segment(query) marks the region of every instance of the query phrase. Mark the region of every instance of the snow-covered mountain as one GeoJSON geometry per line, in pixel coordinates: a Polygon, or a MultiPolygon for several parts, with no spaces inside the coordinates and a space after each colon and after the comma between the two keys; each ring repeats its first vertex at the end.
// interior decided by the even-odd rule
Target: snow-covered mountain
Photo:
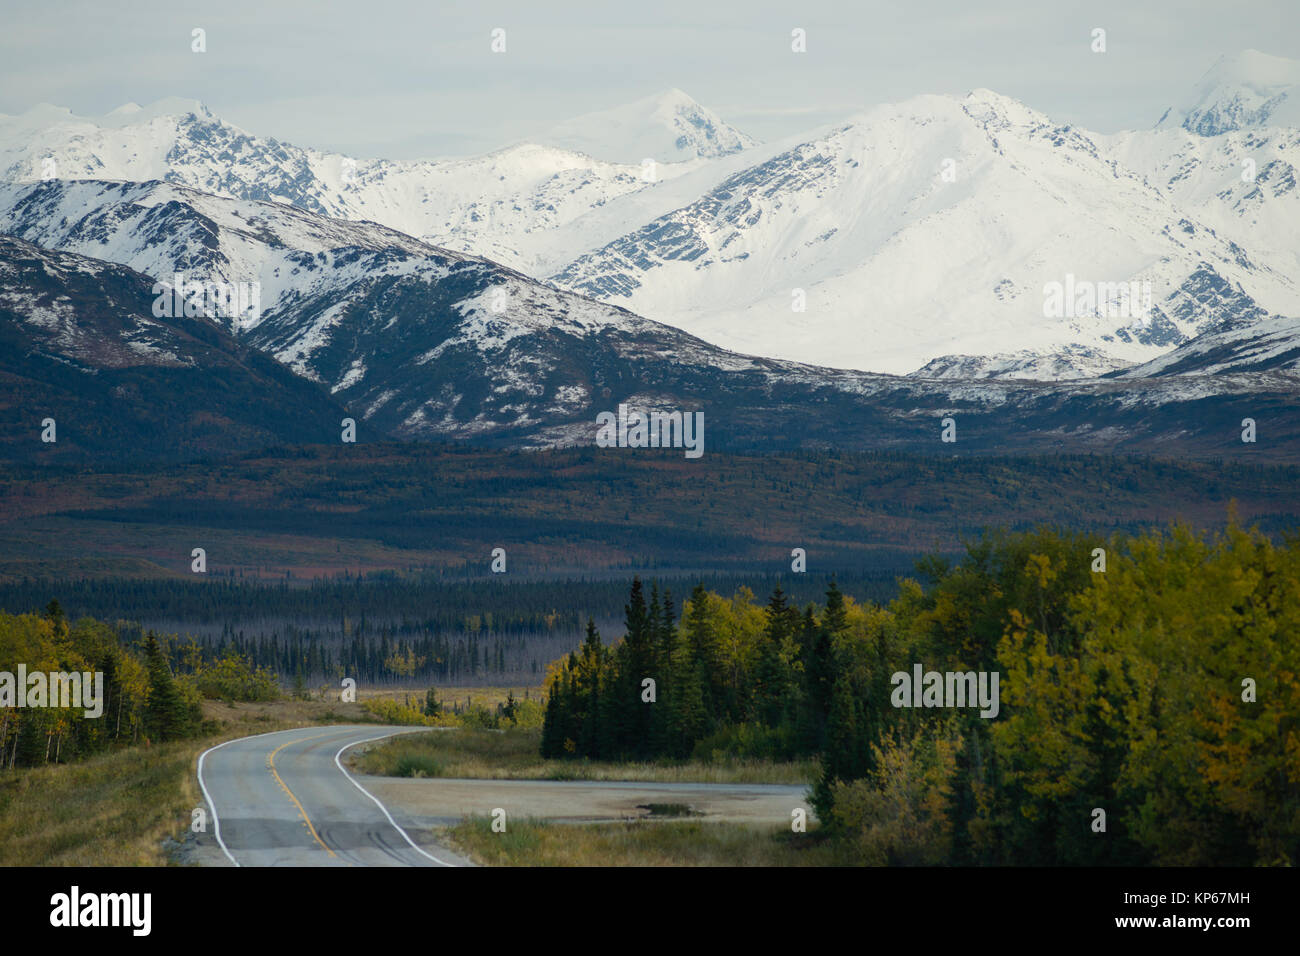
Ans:
{"type": "MultiPolygon", "coordinates": [[[[17,117],[0,114],[0,180],[20,182],[50,178],[172,182],[219,195],[292,204],[308,211],[351,220],[372,220],[446,248],[487,256],[506,265],[539,275],[554,270],[590,247],[620,235],[621,221],[578,240],[574,249],[557,259],[555,233],[618,198],[655,190],[702,166],[697,158],[732,154],[753,142],[677,90],[612,112],[622,123],[611,139],[596,116],[573,121],[560,139],[582,140],[585,151],[535,143],[519,143],[479,157],[421,161],[362,159],[300,147],[251,134],[215,117],[197,101],[168,99],[144,108],[129,104],[100,119],[75,116],[65,109],[43,105],[17,117]],[[608,161],[607,154],[623,152],[619,144],[637,146],[626,162],[608,161]],[[657,161],[652,169],[642,165],[646,157],[657,161]]],[[[651,202],[655,214],[667,210],[651,202]]]]}
{"type": "Polygon", "coordinates": [[[715,113],[703,106],[679,89],[672,89],[616,108],[586,114],[560,124],[538,138],[540,142],[583,153],[613,162],[639,164],[648,158],[658,163],[687,161],[700,158],[718,158],[757,145],[757,141],[726,123],[715,113]]]}
{"type": "Polygon", "coordinates": [[[1129,379],[1174,375],[1219,375],[1227,373],[1284,371],[1293,373],[1300,372],[1300,321],[1290,318],[1272,317],[1256,321],[1226,323],[1220,327],[1209,330],[1186,344],[1150,362],[1118,373],[1117,377],[1129,379]]]}
{"type": "MultiPolygon", "coordinates": [[[[49,254],[15,237],[0,252],[20,266],[3,272],[11,327],[29,330],[4,353],[33,362],[32,331],[43,323],[70,342],[50,368],[90,355],[173,355],[204,397],[188,414],[219,440],[222,421],[240,420],[235,410],[285,406],[274,437],[289,442],[336,439],[314,437],[343,407],[359,421],[361,439],[456,439],[518,447],[593,444],[596,414],[620,405],[705,412],[708,448],[759,449],[826,447],[940,449],[940,423],[948,415],[959,421],[961,448],[969,451],[1157,450],[1185,455],[1223,455],[1240,448],[1237,425],[1246,414],[1269,426],[1269,458],[1300,459],[1300,380],[1280,344],[1285,326],[1269,326],[1279,361],[1255,362],[1250,335],[1213,344],[1214,375],[1197,366],[1196,340],[1180,347],[1186,363],[1140,376],[1051,383],[890,376],[739,355],[613,306],[549,286],[490,261],[434,247],[374,224],[333,220],[285,205],[217,197],[170,184],[81,181],[9,185],[0,190],[0,228],[69,250],[49,254]],[[193,282],[262,283],[259,312],[232,323],[237,339],[203,316],[148,324],[161,286],[181,270],[193,282]],[[261,350],[299,372],[297,402],[232,368],[226,355],[251,357],[261,350]],[[172,326],[224,344],[211,362],[179,349],[172,326]],[[126,261],[151,277],[88,255],[126,261]]],[[[158,450],[180,426],[174,418],[159,422],[157,408],[173,408],[189,379],[122,393],[140,400],[113,405],[100,386],[110,380],[82,370],[59,379],[20,368],[5,379],[12,421],[25,421],[47,406],[80,419],[82,429],[153,435],[140,448],[158,450]],[[95,422],[117,414],[117,426],[95,422]]],[[[262,358],[264,378],[293,380],[289,372],[262,358]]]]}
{"type": "MultiPolygon", "coordinates": [[[[50,170],[60,179],[162,180],[213,195],[273,202],[365,225],[353,240],[401,248],[409,241],[493,260],[521,273],[615,305],[735,351],[816,365],[944,378],[1083,379],[1149,363],[1225,320],[1300,315],[1300,202],[1294,182],[1300,131],[1271,125],[1287,118],[1293,62],[1250,52],[1219,64],[1185,104],[1195,130],[1239,126],[1208,137],[1165,118],[1158,129],[1105,136],[1062,125],[1010,98],[982,89],[963,97],[924,95],[806,135],[759,146],[677,90],[565,123],[548,135],[480,157],[422,162],[356,161],[247,134],[184,100],[122,109],[93,122],[47,106],[0,121],[0,179],[31,182],[50,170]],[[648,178],[641,159],[657,159],[648,178]]],[[[259,276],[265,313],[284,295],[326,295],[353,280],[314,272],[314,293],[285,285],[285,275],[312,271],[294,256],[329,255],[338,224],[313,224],[323,237],[295,236],[278,252],[243,263],[240,233],[256,236],[262,213],[223,208],[231,238],[223,246],[230,274],[259,276]]],[[[204,261],[207,199],[181,200],[194,214],[161,261],[204,261]]],[[[74,213],[81,196],[50,222],[20,216],[36,242],[79,242],[58,224],[74,213]]],[[[137,243],[136,220],[166,195],[151,186],[148,201],[133,196],[119,212],[137,243]]],[[[67,245],[148,271],[158,266],[133,251],[67,245]]],[[[96,219],[94,229],[126,235],[109,220],[96,219]]]]}
{"type": "MultiPolygon", "coordinates": [[[[1300,170],[1300,127],[1251,127],[1207,137],[1175,127],[1122,133],[1099,138],[1110,155],[1160,190],[1174,205],[1275,272],[1300,277],[1300,191],[1296,186],[1300,170]]],[[[1286,303],[1273,303],[1274,310],[1286,312],[1286,303]]]]}
{"type": "MultiPolygon", "coordinates": [[[[654,395],[654,382],[675,367],[669,378],[765,367],[623,310],[545,285],[490,261],[431,246],[383,226],[329,219],[287,205],[225,198],[166,183],[83,181],[0,185],[0,230],[41,245],[121,263],[171,286],[179,272],[183,286],[194,289],[210,283],[257,287],[257,311],[224,320],[244,342],[268,353],[303,376],[321,384],[384,434],[405,437],[515,433],[556,419],[569,421],[614,387],[619,395],[654,395]],[[647,381],[634,369],[651,359],[660,370],[647,381]]],[[[807,380],[821,381],[813,369],[807,380]]]]}
{"type": "Polygon", "coordinates": [[[1017,352],[1040,356],[1092,355],[1081,367],[1066,362],[1058,374],[1090,374],[1099,367],[1144,362],[1193,336],[1220,315],[1183,308],[1208,275],[1241,292],[1246,306],[1300,316],[1298,275],[1273,266],[1188,215],[1164,191],[1118,163],[1086,132],[1058,125],[1010,98],[980,90],[963,98],[927,96],[880,108],[728,178],[709,193],[580,258],[553,278],[563,285],[625,306],[735,350],[828,365],[905,374],[940,355],[999,356],[1017,352]],[[1105,294],[1071,314],[1048,315],[1045,290],[1053,283],[1105,294]],[[1114,296],[1134,282],[1150,300],[1146,324],[1114,296]]]}
{"type": "Polygon", "coordinates": [[[1251,127],[1271,126],[1300,127],[1300,62],[1250,49],[1231,55],[1222,56],[1201,79],[1187,102],[1168,109],[1157,123],[1157,128],[1180,127],[1199,136],[1211,136],[1251,127]]]}

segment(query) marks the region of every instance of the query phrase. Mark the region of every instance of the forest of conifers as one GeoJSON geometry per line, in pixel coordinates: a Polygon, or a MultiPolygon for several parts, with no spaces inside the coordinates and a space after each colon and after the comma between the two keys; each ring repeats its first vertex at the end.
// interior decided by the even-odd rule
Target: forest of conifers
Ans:
{"type": "Polygon", "coordinates": [[[591,626],[583,646],[552,667],[542,745],[544,756],[636,760],[724,754],[780,759],[817,754],[821,770],[811,801],[823,825],[854,843],[862,860],[875,863],[1252,865],[1300,863],[1300,539],[1277,544],[1234,526],[1210,540],[1177,526],[1167,531],[1108,541],[1057,531],[985,536],[958,562],[929,561],[888,605],[858,604],[831,586],[821,607],[792,607],[777,590],[764,607],[745,589],[730,598],[696,588],[678,615],[658,594],[634,582],[626,609],[626,637],[611,650],[591,626]],[[998,672],[1002,706],[993,720],[971,708],[894,706],[892,675],[920,664],[928,672],[998,672]]]}

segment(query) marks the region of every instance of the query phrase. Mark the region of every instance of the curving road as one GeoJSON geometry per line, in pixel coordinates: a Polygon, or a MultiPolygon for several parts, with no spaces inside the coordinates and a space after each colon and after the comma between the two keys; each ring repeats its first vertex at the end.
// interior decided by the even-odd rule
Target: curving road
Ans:
{"type": "Polygon", "coordinates": [[[351,747],[403,733],[441,732],[422,727],[396,728],[368,724],[293,729],[231,740],[205,751],[198,760],[198,780],[209,812],[208,831],[194,838],[189,859],[208,865],[267,866],[464,866],[472,863],[432,841],[430,828],[457,823],[463,817],[503,810],[510,819],[529,818],[574,823],[644,818],[655,803],[685,803],[702,819],[788,825],[794,808],[806,809],[806,786],[759,784],[667,783],[589,781],[413,779],[357,777],[344,768],[343,757],[351,747]]]}
{"type": "Polygon", "coordinates": [[[208,851],[205,862],[244,866],[469,866],[468,861],[426,840],[414,839],[410,821],[381,803],[342,765],[341,755],[352,746],[411,730],[370,725],[303,728],[232,740],[206,751],[198,759],[198,779],[210,815],[207,834],[197,844],[208,851]]]}

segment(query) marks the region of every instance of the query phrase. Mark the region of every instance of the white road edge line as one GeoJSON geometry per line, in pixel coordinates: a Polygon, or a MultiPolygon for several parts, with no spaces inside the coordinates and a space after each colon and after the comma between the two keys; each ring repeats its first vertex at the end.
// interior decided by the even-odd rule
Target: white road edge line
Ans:
{"type": "Polygon", "coordinates": [[[228,849],[221,837],[219,818],[215,805],[204,782],[203,775],[203,766],[204,760],[208,754],[229,744],[244,740],[281,733],[288,733],[293,731],[275,731],[231,739],[208,749],[199,756],[197,766],[197,777],[202,792],[212,814],[215,838],[226,857],[237,867],[241,866],[228,849]]]}
{"type": "Polygon", "coordinates": [[[408,731],[395,731],[370,738],[346,744],[335,754],[335,763],[346,778],[381,809],[388,821],[415,851],[441,866],[452,867],[454,864],[443,861],[425,851],[412,840],[403,828],[398,825],[384,805],[363,787],[343,766],[340,759],[342,753],[355,746],[365,743],[393,736],[397,733],[402,733],[408,731]]]}

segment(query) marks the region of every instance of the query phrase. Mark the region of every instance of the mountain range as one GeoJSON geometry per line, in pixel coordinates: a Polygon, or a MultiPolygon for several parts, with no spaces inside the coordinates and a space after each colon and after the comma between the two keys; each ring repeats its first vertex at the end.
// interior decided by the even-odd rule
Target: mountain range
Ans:
{"type": "MultiPolygon", "coordinates": [[[[515,446],[590,443],[595,413],[624,403],[705,410],[712,442],[727,447],[938,446],[940,418],[957,416],[965,449],[1163,450],[1182,455],[1239,453],[1242,418],[1268,421],[1261,454],[1289,457],[1299,449],[1300,267],[1294,166],[1300,131],[1268,124],[1289,114],[1293,87],[1283,61],[1252,53],[1219,63],[1192,99],[1147,131],[1102,135],[1066,126],[994,92],[917,97],[781,143],[758,144],[677,90],[559,126],[545,143],[518,144],[480,158],[398,163],[340,157],[249,135],[183,100],[123,109],[92,122],[46,106],[0,122],[0,265],[5,275],[0,322],[10,343],[4,404],[16,415],[6,445],[21,458],[42,401],[81,380],[94,392],[126,368],[204,370],[229,382],[230,394],[261,388],[259,400],[211,414],[245,423],[235,445],[332,439],[346,413],[368,438],[463,439],[515,446]],[[240,313],[170,320],[152,307],[180,274],[185,282],[257,288],[255,307],[240,313]],[[1150,290],[1145,315],[1117,317],[1105,293],[1065,316],[1044,315],[1050,283],[1150,290]]],[[[207,386],[174,401],[176,420],[202,421],[207,386]]],[[[196,439],[156,452],[191,457],[208,447],[196,439]]]]}

